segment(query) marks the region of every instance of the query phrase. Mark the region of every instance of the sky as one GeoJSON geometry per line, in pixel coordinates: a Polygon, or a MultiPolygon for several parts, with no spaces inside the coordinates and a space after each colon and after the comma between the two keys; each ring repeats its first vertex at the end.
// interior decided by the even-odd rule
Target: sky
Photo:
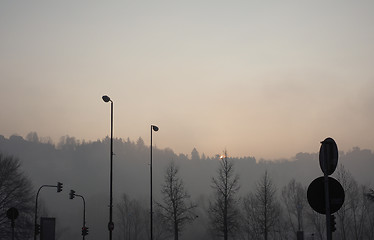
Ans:
{"type": "Polygon", "coordinates": [[[0,6],[0,134],[8,137],[14,134],[25,136],[33,130],[41,137],[51,137],[56,143],[61,136],[69,135],[85,141],[101,139],[110,134],[110,105],[100,98],[106,94],[114,101],[114,137],[135,140],[141,136],[146,144],[150,144],[150,125],[155,124],[161,129],[153,135],[153,143],[159,148],[171,148],[177,153],[190,154],[193,148],[209,156],[221,153],[225,148],[230,156],[251,156],[268,159],[290,158],[299,152],[319,152],[320,142],[327,137],[334,137],[340,151],[348,151],[354,147],[374,149],[374,67],[374,1],[336,1],[194,1],[20,1],[2,0],[0,6]]]}

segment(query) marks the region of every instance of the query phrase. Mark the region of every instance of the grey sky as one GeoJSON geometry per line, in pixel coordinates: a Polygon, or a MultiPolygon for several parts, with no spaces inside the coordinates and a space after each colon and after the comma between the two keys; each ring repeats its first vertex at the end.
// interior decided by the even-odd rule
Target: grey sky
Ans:
{"type": "Polygon", "coordinates": [[[36,131],[42,136],[49,136],[57,141],[60,136],[68,134],[79,139],[95,140],[109,134],[109,106],[100,99],[106,93],[114,100],[115,120],[114,136],[134,139],[140,136],[149,143],[150,124],[156,124],[161,128],[154,140],[158,147],[170,147],[177,152],[190,153],[193,147],[209,155],[222,152],[225,147],[234,156],[248,155],[267,158],[289,157],[300,151],[309,152],[319,151],[319,141],[329,136],[334,137],[340,150],[348,150],[355,146],[374,149],[373,125],[374,55],[374,14],[374,1],[225,1],[159,1],[155,2],[105,1],[0,1],[0,8],[0,127],[0,134],[8,136],[14,133],[24,136],[31,131],[36,131]]]}

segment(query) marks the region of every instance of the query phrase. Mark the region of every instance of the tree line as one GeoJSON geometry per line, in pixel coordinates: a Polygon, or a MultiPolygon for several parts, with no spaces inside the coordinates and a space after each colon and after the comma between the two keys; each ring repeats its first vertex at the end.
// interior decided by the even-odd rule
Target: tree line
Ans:
{"type": "MultiPolygon", "coordinates": [[[[178,175],[178,168],[172,160],[165,171],[165,178],[162,190],[162,202],[156,202],[156,239],[171,239],[178,240],[183,234],[184,227],[198,218],[197,212],[203,213],[207,234],[212,239],[264,240],[277,239],[282,240],[297,239],[297,232],[301,233],[305,239],[312,239],[321,240],[325,239],[325,217],[312,210],[307,202],[306,193],[307,187],[293,179],[281,189],[277,189],[276,185],[267,171],[257,180],[255,190],[239,197],[238,191],[240,187],[240,176],[235,173],[234,161],[228,160],[226,151],[221,159],[216,175],[212,177],[211,187],[214,193],[206,200],[208,208],[204,208],[204,202],[200,202],[201,206],[190,201],[190,197],[185,188],[182,180],[178,175]]],[[[336,213],[337,228],[333,238],[340,239],[374,239],[374,192],[365,185],[360,185],[341,164],[337,171],[337,178],[342,184],[346,194],[344,203],[341,209],[336,213]]],[[[149,224],[147,208],[142,203],[123,194],[123,198],[118,205],[121,233],[121,239],[126,240],[132,239],[137,240],[148,239],[149,224]]]]}
{"type": "MultiPolygon", "coordinates": [[[[155,188],[154,235],[156,239],[296,239],[296,231],[303,231],[306,239],[324,239],[325,224],[324,217],[312,211],[306,199],[306,189],[309,183],[309,179],[317,177],[318,163],[316,158],[317,154],[299,153],[290,161],[281,161],[271,162],[250,157],[238,158],[230,158],[227,153],[220,154],[210,157],[201,154],[194,148],[190,155],[176,154],[170,149],[154,148],[155,169],[155,188]],[[310,177],[303,178],[304,174],[310,177]]],[[[88,224],[92,224],[90,230],[90,239],[101,239],[98,226],[104,226],[105,222],[95,226],[92,222],[97,218],[107,219],[98,213],[101,207],[106,214],[106,193],[101,201],[98,196],[107,189],[107,180],[102,170],[107,164],[106,160],[109,143],[108,138],[92,142],[80,142],[70,137],[64,137],[57,145],[41,139],[35,134],[29,134],[26,139],[15,135],[8,139],[0,136],[0,152],[4,152],[1,159],[8,159],[8,163],[2,162],[0,167],[1,173],[0,191],[1,214],[0,239],[5,239],[10,229],[9,222],[4,213],[11,205],[9,190],[10,182],[15,182],[14,177],[21,179],[25,186],[18,197],[15,190],[12,194],[23,200],[17,201],[25,204],[24,224],[22,228],[22,239],[33,231],[33,225],[27,222],[28,217],[32,219],[35,190],[40,184],[61,180],[67,184],[80,186],[80,191],[88,196],[88,206],[93,205],[88,210],[88,224]]],[[[141,138],[134,142],[129,140],[115,139],[114,143],[115,161],[115,176],[119,176],[114,186],[119,186],[115,212],[116,220],[115,234],[118,239],[149,239],[149,198],[141,193],[149,191],[148,180],[148,167],[149,149],[141,138]]],[[[374,157],[371,151],[355,148],[350,152],[341,154],[342,163],[334,175],[345,188],[346,199],[342,208],[335,214],[337,218],[337,229],[333,236],[338,239],[373,239],[373,207],[370,197],[374,195],[369,185],[363,185],[358,182],[365,182],[365,171],[371,172],[374,157]]],[[[60,229],[60,240],[77,235],[72,231],[67,235],[70,230],[66,221],[60,220],[64,232],[60,229]]],[[[50,207],[51,200],[46,199],[38,209],[56,211],[50,207]]],[[[65,207],[61,207],[64,213],[69,212],[65,207]]],[[[108,235],[103,227],[104,236],[108,235]]]]}

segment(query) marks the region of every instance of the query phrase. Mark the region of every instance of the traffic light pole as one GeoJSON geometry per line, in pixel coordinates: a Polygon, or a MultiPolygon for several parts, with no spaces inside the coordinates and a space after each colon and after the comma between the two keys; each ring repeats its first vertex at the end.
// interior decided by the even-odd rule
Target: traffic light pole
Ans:
{"type": "MultiPolygon", "coordinates": [[[[85,205],[86,206],[84,197],[80,195],[76,194],[75,195],[75,196],[80,197],[82,198],[83,202],[83,225],[82,230],[86,228],[85,211],[85,207],[86,209],[85,205]]],[[[84,240],[85,238],[85,234],[82,234],[83,238],[82,239],[84,240]]]]}
{"type": "Polygon", "coordinates": [[[56,187],[58,192],[62,191],[62,183],[58,182],[58,184],[56,185],[43,185],[38,189],[36,197],[35,206],[35,210],[34,227],[34,240],[37,240],[37,235],[39,234],[38,229],[39,229],[37,223],[37,216],[38,200],[38,196],[40,192],[43,187],[56,187]]]}
{"type": "Polygon", "coordinates": [[[69,197],[70,199],[74,199],[76,196],[82,198],[83,202],[83,218],[82,235],[82,239],[84,240],[86,235],[88,235],[88,229],[85,224],[86,224],[85,215],[85,211],[86,205],[84,197],[82,195],[76,194],[74,190],[70,190],[69,197]]]}

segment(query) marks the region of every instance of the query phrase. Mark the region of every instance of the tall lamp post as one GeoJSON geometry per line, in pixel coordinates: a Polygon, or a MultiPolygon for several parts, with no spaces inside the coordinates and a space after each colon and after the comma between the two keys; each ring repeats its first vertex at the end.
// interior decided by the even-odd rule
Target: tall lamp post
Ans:
{"type": "Polygon", "coordinates": [[[109,235],[109,239],[112,240],[112,232],[114,228],[114,224],[112,219],[113,207],[112,189],[113,171],[113,101],[106,95],[105,94],[102,98],[104,102],[111,102],[111,134],[110,153],[110,196],[109,215],[109,221],[108,225],[109,235]]]}
{"type": "Polygon", "coordinates": [[[151,240],[153,240],[153,197],[152,192],[153,194],[152,187],[152,157],[153,153],[152,148],[152,135],[153,131],[157,132],[159,129],[157,126],[153,125],[151,125],[151,136],[150,153],[150,232],[151,240]]]}

